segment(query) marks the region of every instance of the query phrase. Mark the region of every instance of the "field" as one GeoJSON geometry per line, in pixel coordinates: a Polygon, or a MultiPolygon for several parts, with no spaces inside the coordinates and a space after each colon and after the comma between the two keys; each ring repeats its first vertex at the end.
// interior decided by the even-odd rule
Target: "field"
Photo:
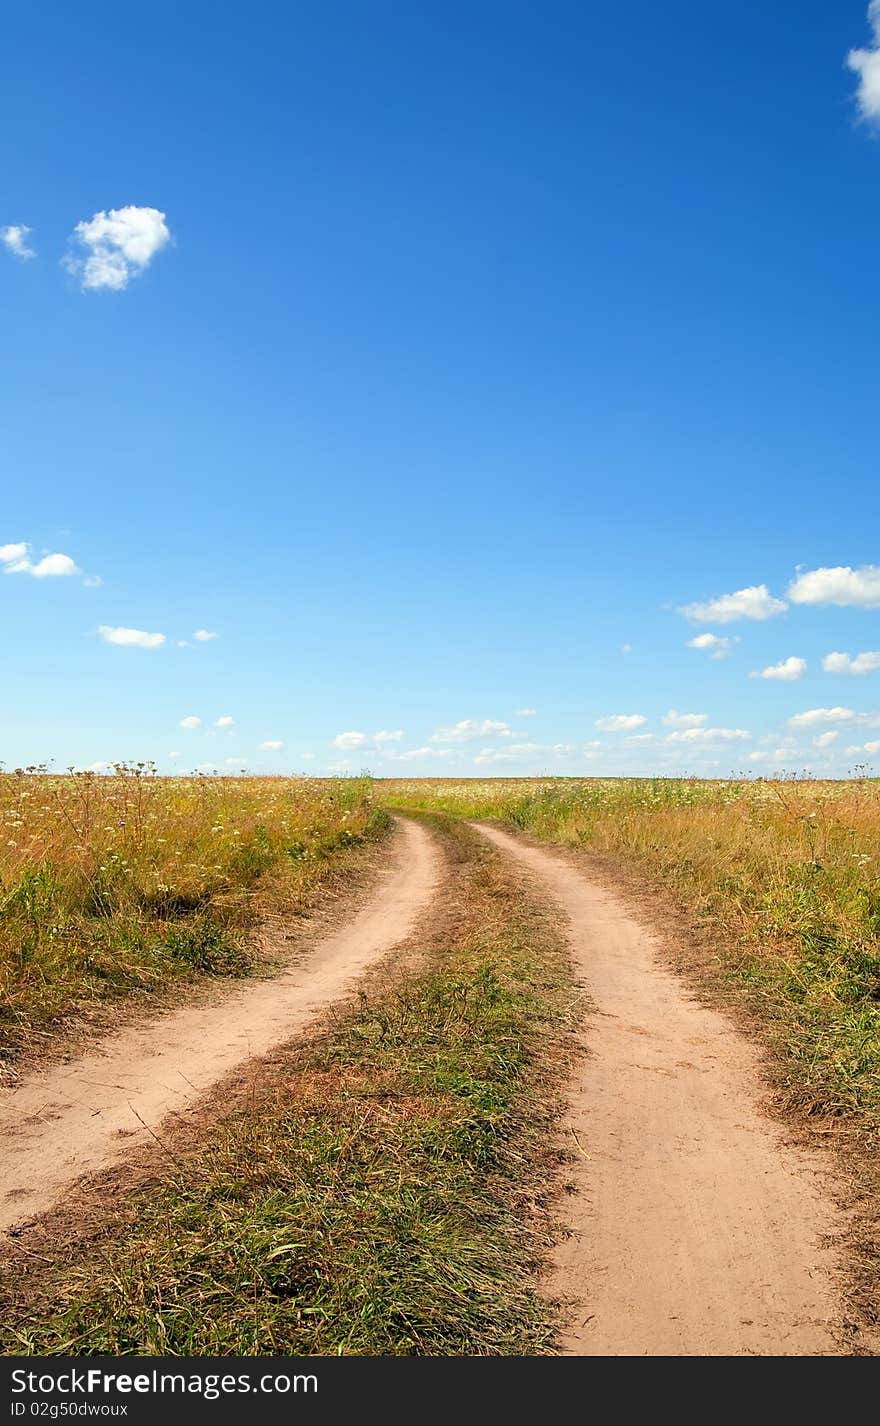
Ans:
{"type": "MultiPolygon", "coordinates": [[[[880,783],[568,779],[443,780],[156,778],[147,767],[121,767],[115,776],[22,774],[0,777],[3,1045],[12,1078],[35,1045],[63,1049],[85,1019],[94,1038],[113,1019],[135,1020],[232,978],[278,974],[264,950],[266,927],[310,926],[318,903],[352,907],[353,888],[369,902],[406,850],[393,813],[429,848],[436,876],[412,926],[306,1029],[200,1099],[195,1117],[136,1138],[132,1161],[107,1160],[114,1187],[108,1199],[100,1177],[79,1187],[79,1199],[12,1240],[1,1263],[7,1353],[525,1355],[557,1352],[565,1310],[546,1286],[548,1263],[579,1193],[577,1174],[593,1161],[564,1115],[578,1065],[601,1059],[590,1033],[590,935],[584,963],[557,895],[515,864],[510,837],[491,843],[468,823],[494,823],[524,849],[551,847],[570,880],[604,885],[662,929],[681,993],[727,1009],[761,1051],[778,1119],[845,1154],[847,1191],[867,1205],[877,1193],[874,1147],[880,1124],[880,783]]],[[[876,1225],[862,1209],[847,1250],[849,1320],[869,1328],[877,1319],[876,1225]]],[[[677,1112],[692,1090],[675,1075],[728,1074],[715,1054],[671,1045],[669,1067],[648,1080],[677,1112]]],[[[760,1223],[733,1191],[732,1231],[756,1235],[758,1280],[764,1278],[760,1223]]],[[[733,1071],[726,1102],[758,1092],[733,1071]]],[[[620,1123],[637,1147],[656,1131],[620,1123]]],[[[770,1163],[781,1148],[756,1127],[770,1163]]],[[[753,1349],[764,1354],[776,1343],[771,1328],[753,1349]]],[[[711,1255],[704,1291],[717,1293],[711,1255]]],[[[580,1104],[590,1134],[590,1094],[580,1104]]],[[[626,1072],[641,1073],[627,1046],[626,1072]]]]}
{"type": "Polygon", "coordinates": [[[0,775],[0,1061],[87,1008],[133,996],[154,995],[185,979],[247,975],[259,958],[255,941],[247,932],[274,915],[295,917],[309,906],[322,885],[357,847],[387,830],[388,820],[367,780],[156,778],[145,765],[122,766],[110,777],[84,773],[52,777],[38,771],[0,775]]]}

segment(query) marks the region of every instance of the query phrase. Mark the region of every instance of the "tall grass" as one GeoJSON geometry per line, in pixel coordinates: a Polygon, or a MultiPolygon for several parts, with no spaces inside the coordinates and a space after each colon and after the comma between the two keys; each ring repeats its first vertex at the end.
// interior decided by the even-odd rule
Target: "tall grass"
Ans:
{"type": "Polygon", "coordinates": [[[155,990],[180,976],[245,974],[253,956],[245,933],[258,914],[280,901],[291,911],[300,910],[333,861],[387,824],[389,816],[376,804],[369,779],[333,780],[230,778],[158,778],[144,764],[119,767],[112,777],[81,773],[50,777],[40,770],[0,776],[0,1057],[87,1004],[138,991],[155,990]]]}
{"type": "Polygon", "coordinates": [[[393,806],[440,810],[471,818],[497,819],[544,841],[621,858],[671,889],[680,903],[711,927],[714,958],[721,974],[736,984],[763,1016],[782,1054],[785,1099],[803,1110],[848,1117],[865,1129],[880,1129],[880,783],[869,779],[840,783],[803,781],[587,780],[398,781],[383,784],[383,794],[393,806]]]}

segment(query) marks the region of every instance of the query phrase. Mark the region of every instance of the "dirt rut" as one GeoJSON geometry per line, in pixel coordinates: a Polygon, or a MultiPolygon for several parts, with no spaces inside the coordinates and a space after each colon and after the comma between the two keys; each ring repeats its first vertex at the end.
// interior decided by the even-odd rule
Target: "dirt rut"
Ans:
{"type": "Polygon", "coordinates": [[[824,1240],[840,1226],[816,1157],[784,1143],[779,1129],[760,1109],[762,1086],[755,1051],[724,1017],[698,1002],[660,961],[657,943],[614,894],[593,883],[563,858],[530,846],[492,827],[477,829],[537,876],[569,918],[571,951],[596,1008],[586,1025],[587,1056],[573,1088],[568,1126],[578,1157],[573,1172],[576,1192],[564,1204],[572,1235],[558,1249],[551,1291],[581,1304],[563,1345],[567,1355],[836,1355],[840,1312],[833,1284],[837,1262],[824,1240]]]}
{"type": "Polygon", "coordinates": [[[429,904],[438,879],[438,855],[422,826],[402,822],[387,869],[375,895],[347,926],[321,940],[308,955],[274,979],[242,984],[219,1003],[187,1008],[115,1033],[87,1054],[26,1079],[0,1097],[0,1228],[4,1231],[49,1209],[79,1177],[122,1160],[132,1146],[146,1141],[167,1115],[184,1113],[207,1090],[240,1063],[264,1053],[302,1028],[319,1010],[348,991],[359,974],[409,935],[419,913],[429,904]]]}

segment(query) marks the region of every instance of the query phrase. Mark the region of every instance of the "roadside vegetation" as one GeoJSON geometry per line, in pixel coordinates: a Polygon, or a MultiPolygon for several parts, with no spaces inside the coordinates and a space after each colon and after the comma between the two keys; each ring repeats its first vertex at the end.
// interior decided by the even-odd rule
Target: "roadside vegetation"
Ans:
{"type": "Polygon", "coordinates": [[[63,1225],[57,1239],[33,1239],[3,1267],[7,1300],[0,1349],[7,1354],[166,1354],[525,1355],[553,1351],[555,1313],[537,1290],[536,1277],[553,1234],[547,1200],[558,1180],[557,1091],[564,1082],[582,1009],[556,913],[535,897],[517,871],[469,829],[446,819],[430,818],[451,867],[440,910],[427,928],[367,980],[358,999],[334,1013],[322,1030],[274,1055],[244,1102],[231,1108],[226,1090],[218,1120],[195,1147],[166,1142],[148,1181],[95,1227],[63,1225]]]}
{"type": "Polygon", "coordinates": [[[281,911],[289,918],[308,908],[320,887],[356,847],[384,832],[391,819],[377,803],[369,779],[332,780],[233,778],[158,778],[148,765],[120,765],[112,777],[83,773],[53,776],[38,768],[0,776],[0,1061],[90,1007],[121,997],[158,992],[185,978],[247,975],[259,957],[248,931],[281,911]]]}
{"type": "Polygon", "coordinates": [[[880,782],[864,778],[848,782],[632,779],[404,781],[382,783],[382,795],[396,808],[442,811],[459,817],[499,821],[542,841],[601,855],[672,891],[677,903],[708,931],[712,959],[697,955],[693,969],[731,988],[759,1017],[777,1054],[781,1103],[804,1114],[827,1116],[863,1135],[880,1130],[880,782]]]}

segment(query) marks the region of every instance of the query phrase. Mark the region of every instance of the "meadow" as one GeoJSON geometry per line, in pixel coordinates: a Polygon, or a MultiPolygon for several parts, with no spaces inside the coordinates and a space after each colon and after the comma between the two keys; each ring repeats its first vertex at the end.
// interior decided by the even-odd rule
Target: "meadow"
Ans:
{"type": "Polygon", "coordinates": [[[81,1012],[120,998],[157,993],[184,979],[247,975],[259,960],[252,928],[282,915],[288,922],[310,906],[323,885],[364,841],[381,835],[390,824],[367,779],[334,780],[183,777],[159,778],[147,764],[120,765],[111,777],[79,772],[53,776],[38,768],[0,775],[0,1060],[36,1043],[81,1012]]]}
{"type": "Polygon", "coordinates": [[[790,780],[563,779],[422,780],[381,783],[382,796],[402,810],[442,812],[467,819],[500,821],[540,841],[599,856],[605,869],[638,873],[644,886],[663,886],[671,895],[671,907],[686,912],[708,949],[693,957],[694,972],[731,992],[757,1016],[763,1034],[776,1052],[781,1103],[805,1113],[848,1121],[861,1134],[880,1130],[880,782],[867,778],[841,782],[790,780]]]}
{"type": "Polygon", "coordinates": [[[563,919],[536,886],[466,824],[490,820],[553,847],[611,885],[664,933],[678,969],[701,994],[739,1010],[763,1048],[778,1107],[846,1152],[847,1180],[864,1207],[853,1239],[852,1300],[864,1320],[876,1321],[876,1137],[880,1124],[880,784],[873,782],[579,779],[440,780],[156,778],[148,767],[121,767],[115,776],[23,774],[0,778],[3,1026],[7,1051],[62,1030],[74,1012],[216,977],[259,970],[258,927],[306,914],[318,896],[348,885],[362,849],[386,834],[394,810],[423,819],[446,863],[443,892],[411,938],[310,1032],[280,1047],[240,1093],[223,1090],[189,1138],[164,1138],[146,1177],[111,1203],[86,1200],[81,1223],[65,1220],[0,1263],[4,1353],[530,1355],[557,1351],[558,1309],[539,1289],[549,1247],[560,1236],[559,1201],[570,1150],[560,1136],[561,1110],[587,1001],[574,982],[563,919]]]}

